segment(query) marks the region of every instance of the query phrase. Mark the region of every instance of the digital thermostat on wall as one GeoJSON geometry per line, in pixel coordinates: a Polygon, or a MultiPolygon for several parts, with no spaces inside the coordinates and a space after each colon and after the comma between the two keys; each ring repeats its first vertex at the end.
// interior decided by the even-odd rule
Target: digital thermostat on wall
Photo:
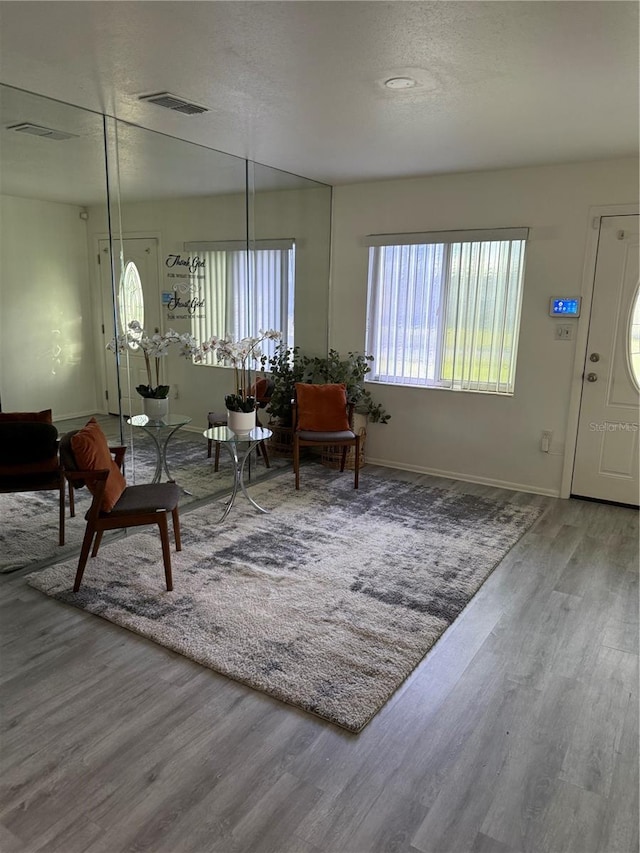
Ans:
{"type": "Polygon", "coordinates": [[[550,316],[570,318],[575,318],[580,317],[581,297],[576,296],[570,297],[551,297],[549,312],[550,316]]]}

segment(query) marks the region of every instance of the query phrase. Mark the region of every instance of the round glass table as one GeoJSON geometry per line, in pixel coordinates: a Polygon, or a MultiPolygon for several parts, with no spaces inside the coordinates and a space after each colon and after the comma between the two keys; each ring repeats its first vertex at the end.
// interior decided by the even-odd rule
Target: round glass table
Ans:
{"type": "Polygon", "coordinates": [[[235,433],[224,425],[207,429],[203,433],[206,438],[219,443],[227,449],[234,466],[234,480],[231,494],[221,517],[217,523],[221,523],[227,517],[234,503],[239,490],[256,509],[263,513],[269,512],[262,507],[251,497],[244,483],[244,471],[246,462],[254,448],[261,442],[272,436],[272,431],[266,428],[257,426],[247,433],[235,433]]]}
{"type": "Polygon", "coordinates": [[[192,418],[179,414],[168,414],[159,420],[150,419],[146,414],[129,417],[126,422],[133,427],[144,429],[152,438],[156,449],[156,467],[151,483],[159,483],[164,469],[169,480],[173,481],[167,462],[167,446],[170,439],[181,427],[191,422],[192,418]]]}

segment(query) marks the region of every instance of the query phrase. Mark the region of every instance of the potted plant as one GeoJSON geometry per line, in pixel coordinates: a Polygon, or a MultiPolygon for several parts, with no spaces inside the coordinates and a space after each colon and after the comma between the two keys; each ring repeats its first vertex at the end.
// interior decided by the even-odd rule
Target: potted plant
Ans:
{"type": "Polygon", "coordinates": [[[229,428],[238,433],[245,433],[256,426],[256,399],[252,391],[253,386],[252,375],[252,363],[264,359],[259,345],[266,340],[280,340],[281,333],[275,330],[259,331],[258,336],[244,338],[234,342],[229,335],[223,338],[213,338],[188,353],[194,357],[196,361],[202,361],[207,352],[215,351],[217,360],[233,367],[234,371],[234,392],[225,396],[229,428]]]}
{"type": "Polygon", "coordinates": [[[249,394],[252,387],[251,366],[253,361],[261,361],[263,356],[259,345],[266,340],[277,340],[281,339],[281,333],[275,330],[269,330],[254,337],[247,337],[235,342],[228,336],[222,339],[215,339],[215,343],[211,343],[210,348],[215,349],[218,360],[234,367],[234,384],[236,392],[225,397],[229,411],[246,412],[255,410],[255,398],[249,394]],[[253,408],[247,401],[253,401],[253,408]]]}
{"type": "MultiPolygon", "coordinates": [[[[365,386],[365,376],[370,372],[373,356],[349,351],[344,359],[335,349],[330,349],[327,358],[317,357],[309,360],[308,369],[313,382],[345,384],[348,403],[355,405],[352,429],[360,435],[360,468],[365,464],[365,446],[368,421],[387,424],[391,417],[383,408],[381,404],[374,403],[371,393],[365,386]]],[[[340,468],[342,451],[339,447],[326,447],[321,454],[321,463],[332,468],[340,468]]],[[[347,466],[352,468],[355,464],[353,447],[347,454],[347,466]]]]}
{"type": "Polygon", "coordinates": [[[147,384],[136,385],[136,391],[143,399],[143,409],[148,418],[155,421],[161,420],[168,413],[168,397],[171,386],[160,383],[160,367],[161,359],[167,355],[169,347],[177,333],[171,331],[165,335],[156,333],[150,337],[138,321],[134,320],[128,324],[127,332],[113,339],[107,344],[107,348],[114,352],[121,353],[139,350],[143,353],[147,376],[147,384]]]}
{"type": "Polygon", "coordinates": [[[308,381],[308,366],[310,359],[300,353],[300,347],[288,347],[281,341],[276,347],[274,355],[268,359],[265,355],[261,359],[262,371],[266,370],[271,374],[274,384],[268,408],[271,422],[291,429],[292,421],[292,403],[295,391],[295,384],[299,382],[308,381]]]}
{"type": "Polygon", "coordinates": [[[129,349],[133,351],[140,350],[144,357],[148,383],[136,386],[136,391],[145,399],[167,399],[171,386],[160,384],[160,359],[167,355],[168,349],[171,339],[167,336],[156,333],[150,338],[138,321],[134,320],[129,323],[127,332],[113,339],[107,344],[107,348],[113,352],[124,353],[129,349]],[[155,359],[155,377],[152,367],[152,359],[155,359]]]}
{"type": "Polygon", "coordinates": [[[350,352],[343,359],[336,350],[331,349],[326,358],[304,356],[298,347],[287,347],[280,343],[276,349],[275,354],[269,359],[262,357],[262,369],[271,372],[274,382],[274,389],[269,403],[270,427],[274,433],[271,445],[274,452],[289,456],[292,445],[292,404],[296,382],[331,383],[343,383],[346,387],[348,402],[354,404],[356,412],[363,416],[363,425],[357,426],[364,438],[367,420],[385,424],[391,418],[381,405],[374,403],[371,394],[364,384],[364,378],[369,371],[373,356],[350,352]]]}
{"type": "Polygon", "coordinates": [[[264,355],[261,359],[262,370],[270,373],[273,383],[273,387],[268,406],[269,424],[272,434],[269,444],[271,452],[275,455],[291,457],[293,447],[292,406],[296,382],[308,381],[308,357],[301,354],[299,347],[287,347],[282,341],[276,346],[274,355],[268,358],[264,355]]]}
{"type": "Polygon", "coordinates": [[[374,360],[373,356],[360,353],[349,352],[345,359],[335,350],[330,348],[327,358],[316,357],[307,360],[307,370],[313,382],[332,383],[343,383],[346,387],[347,399],[349,403],[354,405],[356,412],[367,416],[369,421],[385,424],[389,421],[391,416],[385,411],[381,405],[374,403],[370,392],[365,386],[365,377],[371,370],[370,363],[374,360]]]}

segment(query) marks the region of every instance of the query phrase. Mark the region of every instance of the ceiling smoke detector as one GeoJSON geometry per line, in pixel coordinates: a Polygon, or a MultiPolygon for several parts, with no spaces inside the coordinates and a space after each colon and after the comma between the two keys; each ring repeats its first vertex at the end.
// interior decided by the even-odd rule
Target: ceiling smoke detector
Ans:
{"type": "Polygon", "coordinates": [[[139,100],[185,114],[190,115],[196,115],[209,111],[208,108],[202,106],[175,95],[166,92],[149,95],[139,96],[139,100]]]}
{"type": "Polygon", "coordinates": [[[16,124],[17,125],[7,126],[6,130],[11,130],[17,132],[54,140],[65,140],[78,137],[79,135],[66,132],[28,122],[16,124]]]}
{"type": "Polygon", "coordinates": [[[403,90],[416,87],[418,82],[414,78],[406,76],[399,76],[397,77],[393,77],[385,80],[384,85],[386,88],[394,90],[403,90]]]}

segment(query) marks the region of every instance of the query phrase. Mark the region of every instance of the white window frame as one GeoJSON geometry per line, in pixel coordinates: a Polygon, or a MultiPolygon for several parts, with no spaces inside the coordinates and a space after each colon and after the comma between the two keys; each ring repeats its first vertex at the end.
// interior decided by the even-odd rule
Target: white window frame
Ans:
{"type": "Polygon", "coordinates": [[[374,356],[371,372],[365,380],[376,383],[509,395],[514,393],[528,228],[499,228],[474,230],[371,235],[364,242],[369,248],[366,351],[374,356]],[[500,289],[493,304],[492,335],[502,334],[502,341],[491,341],[489,360],[474,357],[483,348],[477,334],[484,334],[480,318],[485,316],[487,290],[477,283],[490,275],[500,281],[500,289]],[[415,323],[409,330],[407,319],[416,312],[416,296],[425,302],[424,325],[417,330],[420,338],[415,347],[405,339],[416,334],[415,323]],[[474,259],[474,265],[463,266],[464,278],[453,281],[452,259],[456,254],[474,259]],[[401,270],[389,275],[389,264],[412,268],[411,287],[403,287],[406,277],[401,270]],[[405,317],[405,328],[393,328],[397,311],[405,317]],[[474,294],[475,301],[461,302],[465,288],[474,294]],[[446,333],[453,334],[453,345],[446,345],[446,333]],[[446,354],[452,357],[450,371],[445,366],[446,354]],[[472,332],[472,340],[458,339],[468,331],[472,332]],[[496,252],[502,276],[496,272],[496,252]],[[480,375],[486,368],[488,373],[484,381],[480,375]],[[405,367],[407,355],[411,358],[409,367],[405,367]],[[398,334],[406,336],[398,343],[398,334]],[[501,360],[494,363],[494,353],[501,360]],[[511,342],[506,346],[507,334],[511,342]]]}
{"type": "Polygon", "coordinates": [[[140,274],[136,264],[132,261],[127,261],[119,284],[118,297],[118,309],[121,328],[127,335],[127,344],[130,350],[137,351],[139,347],[139,342],[142,337],[142,332],[137,333],[129,329],[129,323],[135,320],[139,321],[140,326],[144,327],[145,314],[144,309],[144,294],[140,274]]]}
{"type": "Polygon", "coordinates": [[[627,355],[629,367],[629,371],[632,381],[636,388],[640,391],[640,284],[637,285],[636,291],[631,303],[629,318],[627,340],[627,355]]]}

